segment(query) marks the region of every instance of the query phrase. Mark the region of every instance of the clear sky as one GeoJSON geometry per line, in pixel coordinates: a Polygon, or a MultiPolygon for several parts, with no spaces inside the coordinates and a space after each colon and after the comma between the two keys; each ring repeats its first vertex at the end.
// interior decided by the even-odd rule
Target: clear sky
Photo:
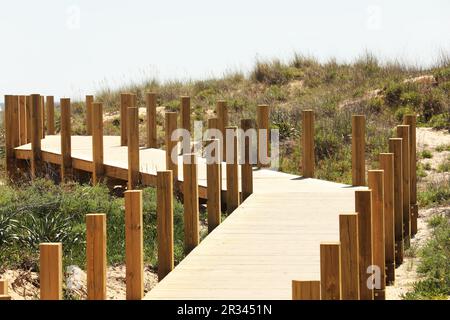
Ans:
{"type": "Polygon", "coordinates": [[[0,4],[0,102],[5,94],[28,94],[32,93],[79,98],[105,86],[116,87],[131,82],[153,77],[163,80],[172,79],[195,79],[222,75],[225,71],[250,70],[256,59],[273,58],[287,59],[295,52],[316,56],[323,61],[332,56],[342,60],[351,60],[368,50],[382,58],[396,59],[425,65],[434,62],[440,51],[450,51],[450,0],[444,0],[313,0],[221,0],[164,0],[159,1],[69,0],[2,0],[0,4]]]}

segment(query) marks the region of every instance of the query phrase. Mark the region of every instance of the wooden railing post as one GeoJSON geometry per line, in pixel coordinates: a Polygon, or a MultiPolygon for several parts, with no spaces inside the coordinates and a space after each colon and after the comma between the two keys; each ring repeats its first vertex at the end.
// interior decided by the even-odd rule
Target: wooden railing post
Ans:
{"type": "Polygon", "coordinates": [[[21,95],[18,99],[20,100],[18,101],[19,107],[19,126],[20,130],[19,139],[19,145],[22,145],[27,144],[27,122],[26,101],[26,96],[21,95]]]}
{"type": "Polygon", "coordinates": [[[41,133],[41,139],[44,139],[45,137],[46,128],[45,123],[45,98],[44,96],[40,96],[40,103],[41,121],[41,130],[40,135],[41,133]]]}
{"type": "Polygon", "coordinates": [[[243,162],[241,166],[241,174],[242,196],[242,202],[253,193],[253,165],[251,162],[251,151],[252,153],[251,146],[251,136],[247,136],[245,133],[249,130],[254,130],[253,119],[241,119],[241,127],[244,133],[244,141],[240,141],[243,143],[243,162]]]}
{"type": "Polygon", "coordinates": [[[93,122],[92,131],[92,139],[93,161],[93,184],[97,184],[100,181],[104,174],[104,160],[103,137],[103,110],[102,103],[93,103],[92,108],[92,124],[93,122]]]}
{"type": "Polygon", "coordinates": [[[319,300],[321,299],[320,290],[320,281],[303,281],[293,280],[292,283],[292,300],[319,300]]]}
{"type": "Polygon", "coordinates": [[[32,123],[31,116],[31,96],[28,95],[25,97],[26,101],[26,130],[27,134],[26,143],[30,143],[31,141],[31,121],[32,123]]]}
{"type": "Polygon", "coordinates": [[[360,296],[359,291],[359,248],[358,243],[359,239],[358,228],[358,213],[350,213],[348,214],[341,214],[339,217],[339,229],[341,249],[341,266],[342,292],[342,300],[359,300],[360,296]]]}
{"type": "Polygon", "coordinates": [[[385,253],[386,275],[386,285],[393,284],[395,280],[395,233],[394,210],[394,153],[381,153],[379,157],[380,168],[384,171],[384,212],[385,234],[385,253]]]}
{"type": "Polygon", "coordinates": [[[129,107],[127,111],[128,111],[127,127],[128,133],[127,142],[128,140],[128,189],[130,190],[134,189],[138,186],[140,178],[139,140],[139,121],[138,108],[134,107],[129,107]]]}
{"type": "Polygon", "coordinates": [[[369,275],[367,272],[373,264],[372,245],[372,223],[371,196],[372,190],[357,190],[355,193],[355,210],[358,214],[358,235],[359,239],[358,243],[359,249],[359,282],[360,300],[374,300],[374,295],[373,288],[369,287],[367,282],[369,275]]]}
{"type": "Polygon", "coordinates": [[[414,113],[409,115],[405,115],[404,120],[404,124],[409,126],[409,148],[410,170],[410,194],[411,228],[411,236],[414,236],[417,232],[418,205],[417,204],[417,166],[416,143],[416,121],[417,117],[414,113]]]}
{"type": "Polygon", "coordinates": [[[4,279],[0,279],[0,301],[5,300],[11,300],[11,296],[9,294],[8,284],[8,280],[4,279]]]}
{"type": "Polygon", "coordinates": [[[92,95],[87,95],[85,96],[86,114],[86,131],[87,135],[92,135],[92,127],[93,123],[92,114],[92,108],[94,100],[94,96],[92,95]]]}
{"type": "Polygon", "coordinates": [[[221,200],[220,177],[220,149],[219,139],[211,139],[207,140],[207,144],[206,148],[211,151],[207,153],[206,161],[207,163],[207,202],[208,224],[208,231],[209,233],[213,231],[213,229],[219,225],[221,221],[221,200]]]}
{"type": "Polygon", "coordinates": [[[120,126],[121,146],[125,146],[128,144],[127,139],[128,130],[127,128],[128,108],[133,106],[132,103],[133,103],[133,99],[131,94],[127,93],[121,93],[120,98],[120,103],[121,101],[120,108],[120,126]]]}
{"type": "Polygon", "coordinates": [[[61,118],[61,122],[60,120],[61,130],[60,134],[61,142],[61,180],[66,181],[72,178],[73,174],[72,169],[71,144],[71,103],[69,98],[60,98],[61,118]]]}
{"type": "Polygon", "coordinates": [[[314,178],[315,162],[314,139],[314,114],[313,110],[302,110],[302,122],[303,127],[302,138],[302,167],[303,177],[310,178],[314,178]]]}
{"type": "Polygon", "coordinates": [[[258,144],[257,151],[258,149],[257,158],[257,163],[259,168],[264,167],[270,167],[270,162],[269,164],[265,163],[270,156],[270,152],[269,148],[270,142],[270,136],[269,129],[270,131],[269,116],[269,105],[258,105],[257,110],[257,121],[258,133],[257,138],[258,144]],[[263,150],[265,145],[265,153],[263,150]]]}
{"type": "Polygon", "coordinates": [[[410,146],[409,137],[409,125],[398,125],[397,128],[397,136],[402,139],[402,166],[403,188],[403,223],[404,227],[403,232],[404,246],[409,249],[411,235],[410,194],[410,154],[409,150],[410,146]]]}
{"type": "Polygon", "coordinates": [[[185,248],[185,253],[187,254],[197,246],[199,242],[199,207],[198,190],[197,167],[197,155],[188,153],[183,155],[183,188],[184,210],[184,226],[185,248]]]}
{"type": "Polygon", "coordinates": [[[177,150],[178,146],[178,142],[171,139],[172,134],[177,128],[177,112],[165,112],[165,139],[166,161],[166,170],[171,170],[173,175],[174,184],[174,188],[177,188],[176,185],[178,181],[178,152],[177,150]],[[172,153],[176,158],[176,162],[172,161],[172,153]]]}
{"type": "Polygon", "coordinates": [[[395,241],[395,264],[398,265],[402,264],[403,260],[404,245],[403,236],[403,185],[402,154],[402,138],[389,138],[389,152],[393,153],[394,157],[394,219],[395,241]]]}
{"type": "MultiPolygon", "coordinates": [[[[180,112],[181,118],[181,128],[187,130],[190,134],[191,132],[191,122],[190,118],[191,114],[191,110],[190,97],[188,96],[182,96],[181,99],[181,107],[180,105],[181,114],[180,112]]],[[[190,135],[187,140],[183,140],[182,145],[183,154],[184,153],[190,153],[191,151],[191,140],[190,135]]]]}
{"type": "Polygon", "coordinates": [[[147,122],[146,127],[147,139],[146,148],[158,148],[157,139],[157,121],[156,123],[157,115],[156,110],[157,104],[156,93],[152,92],[148,92],[146,95],[146,104],[147,122]]]}
{"type": "Polygon", "coordinates": [[[125,192],[125,234],[126,268],[126,300],[139,300],[143,298],[144,292],[144,275],[143,252],[143,222],[142,199],[142,190],[129,190],[125,192]]]}
{"type": "Polygon", "coordinates": [[[54,110],[54,97],[52,96],[47,96],[46,98],[46,102],[47,122],[47,134],[50,135],[54,135],[55,133],[55,129],[54,110]]]}
{"type": "Polygon", "coordinates": [[[320,268],[321,300],[341,300],[341,269],[340,250],[340,246],[339,242],[335,243],[320,243],[320,268]]]}
{"type": "Polygon", "coordinates": [[[239,168],[237,150],[238,150],[237,127],[233,126],[230,126],[225,128],[227,139],[226,137],[227,142],[226,169],[226,181],[227,185],[226,198],[226,203],[227,213],[230,214],[238,207],[240,203],[239,188],[239,180],[238,176],[239,168]]]}
{"type": "Polygon", "coordinates": [[[221,143],[224,141],[224,131],[220,131],[220,125],[219,118],[209,118],[208,121],[208,129],[212,130],[216,129],[216,135],[212,135],[212,131],[211,130],[209,137],[208,135],[208,139],[218,139],[219,149],[219,164],[220,162],[219,169],[219,179],[220,189],[222,192],[222,167],[221,162],[224,161],[224,157],[222,145],[221,143]]]}
{"type": "Polygon", "coordinates": [[[0,279],[0,295],[8,295],[9,293],[8,284],[8,280],[4,279],[0,279]]]}
{"type": "MultiPolygon", "coordinates": [[[[379,268],[380,284],[379,288],[375,288],[374,293],[374,300],[385,300],[385,286],[386,282],[385,273],[385,238],[384,234],[385,230],[384,221],[384,174],[383,170],[368,170],[368,186],[372,191],[372,239],[373,261],[373,266],[378,267],[379,268]]],[[[378,276],[375,269],[375,276],[378,276]]]]}
{"type": "Polygon", "coordinates": [[[218,120],[218,124],[217,128],[222,134],[220,144],[222,148],[222,161],[226,161],[226,142],[227,144],[225,129],[228,125],[229,120],[228,119],[228,110],[227,106],[226,101],[222,100],[218,100],[216,106],[216,112],[218,120]]]}
{"type": "Polygon", "coordinates": [[[39,274],[40,282],[40,300],[62,300],[62,283],[63,279],[62,268],[62,243],[42,243],[39,245],[40,249],[40,270],[39,274]]]}
{"type": "Polygon", "coordinates": [[[86,233],[87,279],[87,296],[88,300],[106,300],[107,258],[106,252],[107,248],[106,227],[106,214],[86,214],[86,233]]]}
{"type": "Polygon", "coordinates": [[[6,166],[9,179],[13,181],[15,178],[17,170],[15,154],[14,148],[18,146],[20,142],[19,131],[19,105],[18,96],[10,95],[5,95],[5,118],[4,124],[5,128],[6,162],[6,166]]]}
{"type": "Polygon", "coordinates": [[[353,115],[352,118],[352,182],[353,186],[362,186],[366,185],[365,170],[365,115],[353,115]]]}
{"type": "Polygon", "coordinates": [[[41,115],[42,117],[41,108],[41,99],[39,94],[32,94],[30,99],[31,101],[31,138],[31,146],[32,150],[31,157],[31,174],[32,178],[40,177],[42,174],[42,159],[41,142],[42,124],[41,115]]]}
{"type": "Polygon", "coordinates": [[[157,226],[158,248],[158,280],[161,281],[174,267],[174,240],[173,201],[173,181],[172,172],[169,170],[157,172],[157,226]]]}

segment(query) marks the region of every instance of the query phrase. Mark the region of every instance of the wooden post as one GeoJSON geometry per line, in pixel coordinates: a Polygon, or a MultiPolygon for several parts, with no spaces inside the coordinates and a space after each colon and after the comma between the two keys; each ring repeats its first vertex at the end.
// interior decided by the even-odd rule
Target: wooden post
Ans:
{"type": "Polygon", "coordinates": [[[61,115],[61,122],[60,120],[61,127],[61,131],[60,135],[61,139],[61,180],[64,181],[71,179],[73,173],[72,170],[71,144],[71,104],[70,99],[66,98],[60,99],[61,115]]]}
{"type": "Polygon", "coordinates": [[[127,125],[128,135],[127,139],[128,143],[128,189],[130,190],[134,189],[138,186],[140,178],[140,172],[139,149],[139,121],[138,108],[134,107],[129,107],[127,111],[128,111],[128,116],[127,125]]]}
{"type": "Polygon", "coordinates": [[[102,103],[93,103],[92,108],[92,139],[93,161],[93,184],[97,184],[101,179],[104,173],[104,160],[103,137],[103,111],[102,103]]]}
{"type": "MultiPolygon", "coordinates": [[[[208,129],[215,129],[221,133],[219,135],[217,131],[215,136],[210,134],[207,139],[218,139],[219,149],[219,162],[225,161],[224,160],[223,149],[221,144],[224,140],[224,131],[220,131],[220,125],[219,118],[209,118],[208,121],[208,129]]],[[[220,190],[222,190],[222,166],[220,162],[219,169],[219,178],[220,190]]]]}
{"type": "Polygon", "coordinates": [[[293,280],[292,283],[292,300],[319,300],[321,299],[320,294],[320,281],[303,281],[293,280]]]}
{"type": "Polygon", "coordinates": [[[411,232],[410,209],[410,154],[409,149],[410,145],[409,140],[409,125],[398,125],[397,128],[397,136],[402,139],[402,166],[403,188],[403,223],[404,227],[403,231],[404,247],[409,248],[410,244],[411,232]]]}
{"type": "Polygon", "coordinates": [[[238,174],[239,168],[237,150],[238,150],[237,143],[237,127],[233,126],[229,126],[231,127],[226,127],[227,139],[228,144],[227,148],[230,149],[227,153],[226,166],[226,181],[227,185],[226,198],[226,203],[227,213],[230,214],[238,207],[240,202],[239,195],[239,181],[238,174]]]}
{"type": "Polygon", "coordinates": [[[45,123],[45,98],[44,96],[40,96],[40,103],[41,121],[41,139],[44,139],[45,137],[46,128],[45,123]]]}
{"type": "Polygon", "coordinates": [[[380,167],[384,172],[384,212],[385,234],[385,253],[386,275],[386,284],[389,285],[394,283],[395,279],[395,233],[394,210],[394,153],[380,153],[379,159],[380,167]]]}
{"type": "Polygon", "coordinates": [[[31,141],[31,121],[32,123],[31,116],[31,96],[27,95],[29,96],[26,96],[26,126],[27,138],[26,143],[30,143],[31,141]]]}
{"type": "Polygon", "coordinates": [[[171,138],[172,134],[177,128],[177,112],[165,112],[165,137],[166,159],[166,170],[171,170],[173,175],[174,185],[175,189],[178,181],[178,156],[177,145],[178,145],[177,141],[173,141],[171,138]],[[172,161],[172,154],[176,158],[176,162],[172,161]]]}
{"type": "Polygon", "coordinates": [[[62,243],[42,243],[39,245],[40,249],[40,300],[62,300],[62,283],[63,279],[62,266],[62,243]]]}
{"type": "Polygon", "coordinates": [[[157,103],[156,93],[152,92],[146,93],[146,102],[147,124],[146,128],[147,136],[147,141],[146,148],[158,148],[157,139],[157,125],[156,118],[157,120],[157,115],[156,111],[157,103]]]}
{"type": "Polygon", "coordinates": [[[174,267],[174,237],[173,233],[174,228],[173,215],[173,181],[172,172],[169,170],[157,172],[157,226],[158,248],[158,280],[161,281],[174,267]]]}
{"type": "Polygon", "coordinates": [[[355,186],[363,186],[366,184],[365,173],[365,115],[353,115],[352,118],[352,184],[355,186]]]}
{"type": "Polygon", "coordinates": [[[46,102],[47,122],[47,134],[50,135],[54,135],[55,133],[55,129],[54,110],[54,97],[52,96],[47,96],[46,98],[46,102]]]}
{"type": "Polygon", "coordinates": [[[86,129],[87,135],[92,135],[92,125],[93,121],[92,116],[92,108],[94,100],[94,96],[92,95],[86,95],[85,99],[86,111],[86,129]]]}
{"type": "Polygon", "coordinates": [[[26,96],[21,95],[18,99],[20,100],[18,101],[19,107],[19,124],[20,130],[19,145],[22,145],[27,144],[27,122],[26,101],[26,96]]]}
{"type": "Polygon", "coordinates": [[[86,237],[87,275],[87,296],[88,300],[106,300],[106,290],[107,268],[107,257],[106,252],[107,248],[106,227],[106,214],[86,214],[86,237]]]}
{"type": "MultiPolygon", "coordinates": [[[[251,151],[250,137],[245,137],[245,141],[242,141],[244,145],[244,149],[243,162],[241,166],[241,174],[242,196],[242,202],[253,193],[253,165],[251,162],[251,151]]],[[[245,134],[248,130],[252,130],[254,127],[252,119],[241,119],[241,127],[245,134]]]]}
{"type": "Polygon", "coordinates": [[[126,146],[128,142],[127,141],[127,135],[128,131],[127,126],[128,126],[127,122],[128,114],[127,109],[130,107],[135,107],[135,103],[133,103],[134,98],[132,94],[126,93],[121,93],[120,118],[120,122],[121,142],[121,146],[126,146]]]}
{"type": "Polygon", "coordinates": [[[368,185],[372,192],[372,239],[373,261],[373,265],[379,268],[380,283],[380,287],[374,289],[374,300],[385,300],[385,286],[386,282],[385,273],[385,240],[384,231],[385,233],[384,216],[384,174],[383,170],[368,170],[368,185]]]}
{"type": "Polygon", "coordinates": [[[314,176],[315,161],[314,140],[314,114],[313,110],[303,110],[302,113],[303,126],[302,139],[302,165],[303,177],[308,178],[313,178],[314,176]]]}
{"type": "Polygon", "coordinates": [[[9,179],[13,181],[16,175],[17,168],[14,148],[18,146],[20,142],[19,131],[19,105],[18,96],[10,95],[5,95],[5,116],[4,120],[5,132],[6,166],[9,179]]]}
{"type": "Polygon", "coordinates": [[[259,168],[264,167],[270,167],[270,163],[268,164],[263,162],[268,160],[262,160],[269,158],[270,154],[269,146],[270,142],[270,136],[269,132],[270,128],[269,121],[269,105],[259,105],[257,108],[257,119],[258,133],[257,137],[258,145],[257,150],[258,148],[257,159],[258,159],[257,163],[259,168]],[[266,152],[263,152],[262,149],[265,144],[266,152]]]}
{"type": "Polygon", "coordinates": [[[199,207],[198,190],[197,167],[197,155],[188,153],[183,156],[183,187],[184,209],[184,226],[185,248],[185,253],[187,254],[197,246],[199,242],[199,207]]]}
{"type": "Polygon", "coordinates": [[[217,129],[222,133],[220,144],[222,147],[222,161],[226,161],[226,138],[225,129],[228,125],[228,111],[226,101],[222,100],[218,100],[216,106],[216,112],[218,120],[218,125],[217,129]]]}
{"type": "Polygon", "coordinates": [[[358,214],[358,235],[359,239],[358,243],[359,249],[359,281],[360,300],[374,300],[374,295],[373,288],[369,287],[367,282],[369,275],[367,272],[368,268],[373,265],[372,244],[372,223],[371,196],[372,190],[357,190],[355,193],[355,210],[358,214]]]}
{"type": "Polygon", "coordinates": [[[8,286],[8,280],[4,279],[0,279],[0,295],[9,295],[8,286]]]}
{"type": "Polygon", "coordinates": [[[348,214],[341,214],[339,217],[339,229],[341,249],[341,264],[342,300],[359,300],[360,296],[359,291],[359,248],[358,243],[359,239],[358,230],[358,213],[350,213],[348,214]]]}
{"type": "Polygon", "coordinates": [[[129,190],[125,192],[125,232],[126,270],[126,300],[139,300],[143,298],[144,292],[144,279],[143,248],[143,222],[142,199],[142,190],[129,190]]]}
{"type": "Polygon", "coordinates": [[[341,300],[341,269],[340,250],[340,246],[339,242],[335,243],[320,243],[320,268],[321,300],[341,300]]]}
{"type": "Polygon", "coordinates": [[[40,105],[41,103],[41,99],[39,94],[32,94],[30,99],[31,101],[31,138],[31,146],[32,150],[31,155],[31,175],[33,179],[42,175],[42,162],[41,139],[42,128],[41,111],[40,105]]]}
{"type": "MultiPolygon", "coordinates": [[[[181,99],[181,108],[180,106],[181,114],[181,128],[187,130],[190,134],[191,130],[191,124],[190,117],[191,113],[190,98],[189,96],[182,96],[181,99]]],[[[189,139],[185,141],[183,139],[182,147],[183,153],[190,153],[191,151],[191,140],[189,136],[189,139]]]]}
{"type": "Polygon", "coordinates": [[[418,205],[417,204],[417,166],[416,143],[416,121],[417,117],[414,113],[409,115],[405,115],[404,120],[404,125],[409,125],[409,147],[410,169],[410,208],[411,232],[411,236],[414,236],[417,232],[418,205]]]}
{"type": "Polygon", "coordinates": [[[403,185],[402,152],[402,138],[389,138],[389,152],[394,153],[394,219],[395,241],[395,264],[398,265],[402,264],[403,260],[404,245],[403,238],[403,185]]]}
{"type": "Polygon", "coordinates": [[[221,222],[221,200],[220,177],[220,149],[219,139],[210,139],[212,140],[207,140],[208,148],[214,150],[213,154],[208,154],[206,159],[207,163],[207,202],[208,224],[208,233],[212,232],[214,228],[218,226],[221,222]]]}

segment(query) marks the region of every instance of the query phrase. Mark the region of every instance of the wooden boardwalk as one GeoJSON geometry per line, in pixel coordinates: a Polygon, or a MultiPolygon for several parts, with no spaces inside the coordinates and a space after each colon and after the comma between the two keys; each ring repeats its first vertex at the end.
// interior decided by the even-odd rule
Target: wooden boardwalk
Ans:
{"type": "MultiPolygon", "coordinates": [[[[339,241],[339,214],[354,212],[354,191],[360,189],[341,184],[297,176],[266,169],[260,169],[253,172],[254,193],[248,198],[221,224],[210,234],[165,278],[145,297],[151,299],[289,299],[291,295],[291,280],[296,279],[319,279],[320,265],[319,253],[320,243],[331,241],[339,241]]],[[[127,180],[127,146],[120,146],[120,136],[104,136],[104,163],[107,176],[127,180]]],[[[157,170],[165,170],[165,151],[160,149],[140,148],[140,170],[143,180],[153,186],[157,170]]],[[[88,136],[72,136],[72,162],[75,169],[92,171],[92,138],[88,136]]],[[[60,135],[50,135],[41,140],[43,160],[56,164],[61,164],[60,135]]],[[[206,170],[205,159],[199,157],[198,174],[199,196],[206,198],[206,170]]],[[[29,159],[31,151],[31,143],[16,148],[16,158],[21,159],[29,159]]],[[[178,180],[183,182],[182,159],[180,155],[178,180]]],[[[226,179],[224,174],[222,188],[226,191],[226,179]]]]}
{"type": "MultiPolygon", "coordinates": [[[[404,124],[397,126],[397,138],[389,138],[389,153],[380,153],[379,169],[367,170],[365,155],[365,116],[352,115],[352,186],[314,179],[315,154],[314,147],[314,113],[310,110],[302,110],[302,177],[265,169],[258,158],[258,170],[253,169],[248,157],[250,142],[242,141],[246,155],[242,166],[234,162],[207,165],[204,158],[189,153],[185,157],[197,159],[197,166],[184,163],[180,155],[176,164],[165,160],[178,142],[171,137],[177,126],[177,112],[165,112],[165,150],[158,149],[156,138],[155,93],[147,93],[146,148],[139,147],[139,121],[135,94],[121,94],[121,136],[103,136],[102,104],[86,98],[88,136],[71,136],[70,99],[61,99],[61,134],[54,136],[53,100],[47,97],[48,125],[44,126],[43,97],[36,94],[27,97],[5,96],[6,165],[9,178],[13,181],[19,172],[30,170],[30,178],[42,176],[46,166],[42,163],[50,163],[63,181],[86,175],[72,175],[72,169],[92,174],[92,182],[96,183],[103,178],[128,182],[125,197],[126,265],[127,299],[385,299],[385,287],[395,282],[395,266],[402,264],[404,250],[417,231],[417,212],[415,115],[405,115],[404,124]],[[143,264],[142,192],[138,186],[157,186],[158,277],[161,281],[144,297],[143,264]],[[183,193],[184,211],[184,248],[188,255],[173,269],[173,188],[183,193]],[[199,244],[199,200],[207,200],[209,235],[199,244]],[[226,205],[228,217],[220,224],[221,202],[226,205]],[[369,286],[369,269],[378,280],[377,287],[369,286]],[[22,160],[29,160],[30,167],[22,160]]],[[[98,261],[88,260],[91,265],[100,263],[99,273],[87,268],[91,278],[89,298],[106,299],[106,235],[101,228],[92,229],[93,223],[86,223],[91,235],[88,248],[98,261]],[[99,239],[95,246],[92,238],[99,239]]],[[[61,243],[43,243],[40,254],[51,256],[51,264],[41,266],[43,276],[51,286],[41,288],[41,299],[62,297],[62,281],[52,277],[61,272],[61,243]]],[[[229,127],[225,101],[218,101],[216,118],[208,119],[208,127],[224,133],[226,128],[236,135],[236,127],[229,127]]],[[[191,130],[189,97],[181,97],[180,127],[191,130]]],[[[256,116],[258,132],[269,128],[269,106],[259,105],[256,116]]],[[[216,143],[225,151],[231,140],[221,137],[204,143],[216,143]]],[[[254,128],[251,119],[242,119],[240,127],[246,130],[254,128]]],[[[90,218],[105,222],[105,215],[90,218]]],[[[238,152],[235,142],[233,155],[236,160],[238,152]]],[[[269,141],[262,140],[257,148],[269,141]]]]}
{"type": "MultiPolygon", "coordinates": [[[[104,136],[104,160],[105,176],[126,181],[128,170],[128,157],[127,146],[120,146],[120,136],[104,136]]],[[[139,151],[140,167],[140,171],[143,184],[150,186],[156,186],[156,177],[157,171],[166,170],[165,151],[160,149],[142,147],[139,151]]],[[[73,168],[87,172],[93,172],[92,136],[71,136],[71,149],[72,164],[73,168]]],[[[47,135],[41,142],[42,155],[43,161],[58,165],[61,165],[61,137],[58,135],[47,135]]],[[[206,159],[198,157],[198,175],[199,197],[206,200],[206,159]]],[[[31,143],[15,147],[15,154],[17,159],[30,159],[31,153],[31,143]]],[[[178,180],[181,184],[183,180],[183,173],[182,156],[178,157],[178,180]]],[[[223,177],[222,190],[226,190],[226,179],[224,174],[223,177]]],[[[221,164],[223,172],[227,171],[225,162],[221,164]]],[[[259,175],[256,170],[255,178],[258,179],[259,175]]]]}
{"type": "Polygon", "coordinates": [[[263,169],[254,172],[259,172],[254,179],[254,193],[248,198],[221,224],[210,234],[170,273],[146,295],[145,299],[291,299],[292,295],[291,283],[293,279],[304,280],[320,280],[320,243],[331,241],[339,241],[339,214],[354,212],[354,191],[360,188],[309,178],[305,179],[292,175],[263,169]]]}

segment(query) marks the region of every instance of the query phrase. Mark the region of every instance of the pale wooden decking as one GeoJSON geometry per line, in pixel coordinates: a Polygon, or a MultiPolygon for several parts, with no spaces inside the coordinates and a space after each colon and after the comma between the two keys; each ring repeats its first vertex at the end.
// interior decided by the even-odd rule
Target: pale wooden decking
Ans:
{"type": "MultiPolygon", "coordinates": [[[[104,155],[105,175],[109,177],[120,179],[127,180],[128,155],[126,146],[120,146],[120,136],[104,136],[104,155]]],[[[160,149],[144,148],[140,148],[140,171],[143,176],[143,182],[147,185],[155,186],[156,176],[157,170],[166,170],[165,157],[165,151],[160,149]]],[[[92,136],[71,136],[73,166],[74,168],[92,172],[92,136]]],[[[43,155],[43,160],[52,163],[61,164],[61,137],[58,135],[47,135],[41,142],[41,148],[43,155]]],[[[204,158],[199,158],[198,173],[199,195],[202,198],[206,198],[206,163],[204,158]]],[[[16,157],[20,159],[29,159],[31,152],[31,144],[27,144],[15,148],[16,157]]],[[[182,156],[178,157],[178,180],[183,182],[183,173],[182,156]]],[[[225,174],[223,174],[222,190],[226,190],[226,183],[225,174]]],[[[222,163],[222,172],[226,172],[226,168],[225,163],[222,163]]],[[[255,179],[260,174],[255,171],[255,179]]]]}
{"type": "MultiPolygon", "coordinates": [[[[314,179],[302,179],[301,177],[264,169],[254,171],[254,193],[219,226],[210,234],[164,279],[146,295],[145,299],[291,299],[291,280],[319,280],[319,244],[323,242],[339,240],[338,214],[354,211],[354,188],[345,185],[314,179]]],[[[127,147],[120,147],[120,136],[104,136],[104,162],[107,175],[121,179],[127,179],[127,147]]],[[[157,149],[144,149],[140,149],[140,164],[142,177],[146,184],[153,185],[156,171],[165,169],[165,151],[157,149]]],[[[72,136],[73,167],[87,171],[92,171],[92,139],[88,136],[72,136]]],[[[47,136],[42,141],[43,160],[60,165],[60,136],[47,136]]],[[[199,196],[205,198],[206,192],[206,171],[204,159],[199,159],[198,173],[199,196]]],[[[32,145],[28,144],[16,148],[16,156],[20,159],[29,159],[32,145]]],[[[181,160],[180,156],[179,161],[179,181],[183,180],[181,160]]],[[[226,190],[225,176],[221,187],[226,190]]],[[[226,169],[223,164],[223,176],[226,169]]]]}
{"type": "Polygon", "coordinates": [[[145,299],[291,299],[291,280],[319,280],[319,246],[321,242],[339,241],[338,214],[354,211],[354,188],[345,185],[314,179],[302,179],[292,175],[266,170],[261,170],[255,181],[254,193],[219,226],[210,234],[167,276],[146,295],[145,299]]]}

